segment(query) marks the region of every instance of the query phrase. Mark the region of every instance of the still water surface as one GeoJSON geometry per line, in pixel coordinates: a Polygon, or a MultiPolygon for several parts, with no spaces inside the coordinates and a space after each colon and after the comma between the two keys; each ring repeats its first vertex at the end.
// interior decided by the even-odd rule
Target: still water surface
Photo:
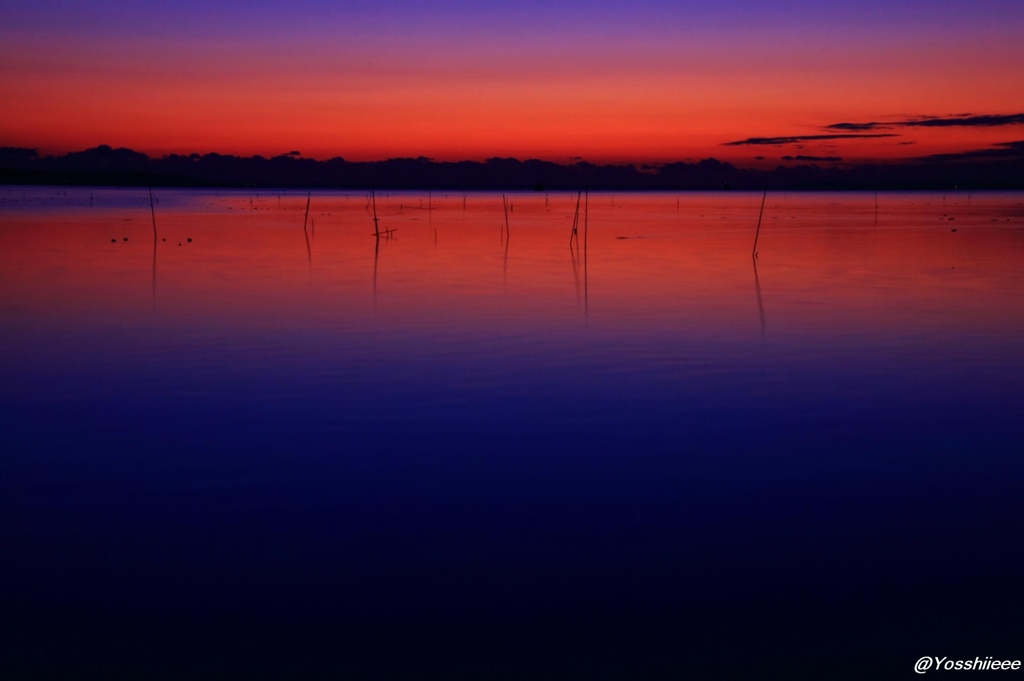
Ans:
{"type": "Polygon", "coordinates": [[[762,196],[744,193],[592,194],[580,204],[578,245],[569,243],[578,197],[565,193],[511,193],[507,239],[501,194],[380,193],[375,208],[391,238],[375,239],[371,205],[363,192],[325,192],[303,193],[156,190],[153,215],[146,190],[11,188],[0,189],[0,496],[2,674],[112,678],[426,678],[854,678],[903,676],[921,655],[1020,657],[1024,461],[1024,194],[768,194],[755,259],[750,256],[762,196]]]}

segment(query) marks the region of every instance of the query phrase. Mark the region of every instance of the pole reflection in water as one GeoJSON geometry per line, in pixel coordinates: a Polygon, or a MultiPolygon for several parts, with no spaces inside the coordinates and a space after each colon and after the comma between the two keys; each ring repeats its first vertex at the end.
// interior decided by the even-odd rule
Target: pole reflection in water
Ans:
{"type": "Polygon", "coordinates": [[[753,269],[760,324],[761,338],[765,339],[765,316],[761,288],[758,275],[757,264],[757,257],[751,258],[753,269]]]}

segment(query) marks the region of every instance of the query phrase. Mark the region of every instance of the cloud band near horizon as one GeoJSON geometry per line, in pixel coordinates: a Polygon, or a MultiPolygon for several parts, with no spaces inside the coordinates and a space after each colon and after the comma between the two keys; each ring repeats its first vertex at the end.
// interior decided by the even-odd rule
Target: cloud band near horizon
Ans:
{"type": "Polygon", "coordinates": [[[896,121],[886,122],[875,121],[858,123],[854,122],[842,122],[828,125],[823,128],[827,130],[864,131],[882,129],[890,129],[900,127],[921,127],[930,128],[953,127],[997,127],[1015,125],[1024,125],[1024,113],[1011,114],[981,115],[966,114],[951,116],[924,116],[896,121]]]}
{"type": "Polygon", "coordinates": [[[876,133],[874,134],[829,134],[807,135],[772,137],[753,137],[742,140],[726,142],[721,146],[766,145],[783,145],[811,141],[881,138],[895,137],[899,135],[892,133],[876,133]]]}

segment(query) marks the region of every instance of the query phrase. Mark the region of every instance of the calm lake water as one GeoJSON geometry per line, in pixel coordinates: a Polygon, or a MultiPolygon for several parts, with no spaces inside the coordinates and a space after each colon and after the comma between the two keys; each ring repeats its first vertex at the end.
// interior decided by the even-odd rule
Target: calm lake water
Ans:
{"type": "Polygon", "coordinates": [[[207,679],[232,678],[475,679],[909,678],[919,656],[1020,658],[1024,652],[1024,543],[1024,193],[768,194],[754,262],[751,252],[762,196],[748,193],[591,194],[580,207],[579,246],[569,245],[577,198],[567,193],[511,193],[507,240],[501,194],[379,193],[380,228],[398,230],[378,241],[365,192],[313,192],[305,232],[306,193],[155,190],[155,240],[148,191],[3,187],[0,194],[0,669],[2,678],[207,679]]]}

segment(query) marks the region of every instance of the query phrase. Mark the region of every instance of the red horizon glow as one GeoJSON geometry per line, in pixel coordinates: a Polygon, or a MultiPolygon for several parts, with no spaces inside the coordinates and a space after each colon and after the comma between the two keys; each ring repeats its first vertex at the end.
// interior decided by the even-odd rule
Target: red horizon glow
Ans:
{"type": "Polygon", "coordinates": [[[899,129],[898,137],[811,141],[802,144],[723,146],[747,138],[822,134],[828,124],[964,114],[1013,114],[1024,110],[1024,90],[1006,85],[1024,80],[1024,46],[1001,32],[958,34],[815,34],[794,42],[742,29],[726,50],[710,35],[693,35],[686,42],[621,36],[607,45],[575,35],[561,47],[545,33],[528,49],[516,49],[514,41],[462,36],[452,42],[421,37],[334,40],[316,31],[307,39],[287,37],[255,45],[238,39],[119,37],[40,31],[10,31],[0,48],[5,83],[0,92],[0,146],[34,147],[44,154],[60,154],[106,144],[152,155],[206,153],[274,156],[298,149],[308,158],[362,161],[421,156],[448,161],[509,157],[569,162],[577,158],[596,163],[657,163],[713,157],[746,166],[776,165],[785,154],[843,158],[843,162],[892,161],[935,154],[964,152],[1024,138],[1024,126],[899,129]]]}

